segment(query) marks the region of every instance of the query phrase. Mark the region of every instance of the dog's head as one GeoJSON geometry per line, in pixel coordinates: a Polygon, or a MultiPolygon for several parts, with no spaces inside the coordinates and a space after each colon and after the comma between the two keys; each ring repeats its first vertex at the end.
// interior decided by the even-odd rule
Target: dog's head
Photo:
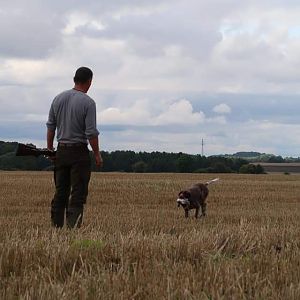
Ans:
{"type": "Polygon", "coordinates": [[[190,204],[189,198],[191,197],[191,193],[188,191],[180,191],[178,195],[177,203],[178,207],[182,206],[184,208],[188,207],[190,204]]]}

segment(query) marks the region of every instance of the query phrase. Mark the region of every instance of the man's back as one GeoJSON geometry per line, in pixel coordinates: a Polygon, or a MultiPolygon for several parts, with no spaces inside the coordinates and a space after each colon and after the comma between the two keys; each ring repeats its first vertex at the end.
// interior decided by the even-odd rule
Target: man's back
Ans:
{"type": "Polygon", "coordinates": [[[96,106],[94,101],[89,96],[82,92],[74,89],[71,89],[63,92],[55,97],[52,103],[47,124],[48,128],[55,130],[57,127],[57,141],[63,143],[83,143],[87,144],[87,139],[98,134],[96,127],[96,106]]]}

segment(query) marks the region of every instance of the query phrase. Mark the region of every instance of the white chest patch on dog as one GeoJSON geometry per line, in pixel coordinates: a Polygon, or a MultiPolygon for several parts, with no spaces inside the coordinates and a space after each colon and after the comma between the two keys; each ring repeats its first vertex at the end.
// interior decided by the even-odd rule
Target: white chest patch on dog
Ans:
{"type": "Polygon", "coordinates": [[[178,204],[187,205],[191,204],[190,203],[188,199],[182,199],[178,198],[177,201],[178,204]]]}

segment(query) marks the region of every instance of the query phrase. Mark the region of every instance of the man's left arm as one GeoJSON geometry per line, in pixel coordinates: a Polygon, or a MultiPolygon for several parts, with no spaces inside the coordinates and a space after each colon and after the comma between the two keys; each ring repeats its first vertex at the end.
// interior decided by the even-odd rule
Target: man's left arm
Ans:
{"type": "Polygon", "coordinates": [[[47,149],[52,150],[54,150],[53,144],[55,135],[55,131],[53,131],[48,128],[47,133],[47,149]]]}
{"type": "Polygon", "coordinates": [[[94,153],[96,164],[99,168],[103,165],[103,161],[101,155],[99,151],[99,142],[98,138],[99,132],[97,129],[96,105],[94,102],[89,105],[86,116],[85,122],[86,128],[85,133],[88,139],[94,153]]]}

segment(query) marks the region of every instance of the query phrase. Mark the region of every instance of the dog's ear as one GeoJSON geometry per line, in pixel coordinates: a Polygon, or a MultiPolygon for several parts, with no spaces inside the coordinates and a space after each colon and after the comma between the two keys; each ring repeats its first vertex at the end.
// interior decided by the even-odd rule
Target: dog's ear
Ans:
{"type": "Polygon", "coordinates": [[[180,191],[178,195],[179,196],[184,193],[184,191],[180,191]]]}
{"type": "Polygon", "coordinates": [[[184,191],[183,194],[185,198],[189,199],[191,197],[191,193],[188,191],[184,191]]]}

